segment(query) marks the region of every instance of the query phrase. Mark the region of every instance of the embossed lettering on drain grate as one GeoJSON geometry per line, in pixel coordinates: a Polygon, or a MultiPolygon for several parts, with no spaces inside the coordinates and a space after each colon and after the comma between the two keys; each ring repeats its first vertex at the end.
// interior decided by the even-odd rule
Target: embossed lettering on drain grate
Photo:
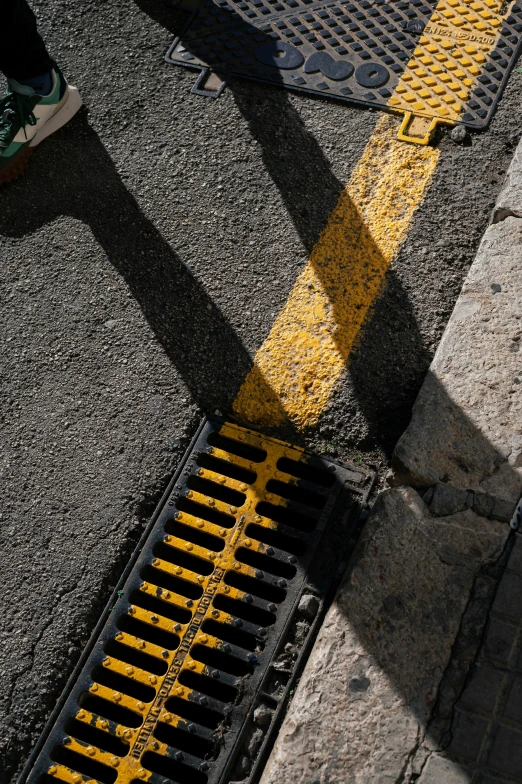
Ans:
{"type": "Polygon", "coordinates": [[[374,475],[360,466],[341,466],[233,424],[213,419],[206,420],[154,517],[146,538],[99,633],[94,635],[75,676],[55,712],[20,781],[29,784],[98,782],[102,784],[135,784],[139,782],[193,784],[255,780],[267,754],[284,705],[322,615],[324,605],[354,536],[359,509],[366,501],[374,475]]]}
{"type": "Polygon", "coordinates": [[[418,0],[391,2],[372,0],[325,2],[305,0],[180,0],[180,6],[195,9],[180,38],[175,40],[167,55],[167,62],[268,82],[404,113],[406,117],[405,134],[414,116],[432,121],[432,125],[459,122],[474,128],[486,127],[519,49],[522,27],[522,7],[517,3],[499,0],[418,0]]]}

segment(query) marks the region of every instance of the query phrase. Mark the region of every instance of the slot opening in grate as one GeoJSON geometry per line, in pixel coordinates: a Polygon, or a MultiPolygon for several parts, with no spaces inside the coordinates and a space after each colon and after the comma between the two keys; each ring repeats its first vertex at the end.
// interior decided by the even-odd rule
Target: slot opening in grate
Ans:
{"type": "Polygon", "coordinates": [[[114,703],[101,697],[85,692],[80,697],[78,703],[80,707],[90,712],[97,714],[106,719],[130,728],[136,728],[141,726],[143,720],[142,716],[123,706],[114,703]]]}
{"type": "Polygon", "coordinates": [[[251,538],[270,546],[272,546],[296,556],[303,556],[307,550],[307,546],[306,542],[294,536],[287,535],[276,529],[265,527],[251,522],[246,529],[246,534],[251,538]]]}
{"type": "Polygon", "coordinates": [[[98,728],[92,725],[76,719],[71,719],[65,725],[65,730],[67,735],[119,757],[125,757],[129,751],[129,745],[113,735],[98,728]]]}
{"type": "Polygon", "coordinates": [[[161,570],[147,564],[141,571],[140,575],[142,579],[152,584],[181,595],[193,600],[199,599],[203,592],[203,588],[188,581],[177,577],[165,571],[161,570]]]}
{"type": "Polygon", "coordinates": [[[278,559],[262,553],[244,547],[238,549],[235,554],[238,561],[254,568],[259,569],[275,576],[285,578],[289,580],[293,579],[297,572],[297,568],[292,564],[286,563],[278,559]]]}
{"type": "Polygon", "coordinates": [[[214,568],[214,564],[210,561],[199,557],[163,542],[159,542],[154,545],[153,554],[157,557],[175,565],[204,576],[211,574],[214,568]]]}
{"type": "Polygon", "coordinates": [[[228,529],[234,527],[236,521],[234,516],[207,506],[194,501],[185,497],[182,497],[176,500],[176,505],[179,510],[195,517],[228,529]]]}
{"type": "Polygon", "coordinates": [[[159,722],[156,727],[154,732],[154,736],[158,741],[165,743],[186,753],[202,759],[211,755],[214,748],[214,743],[200,736],[192,734],[178,726],[177,728],[163,722],[159,722]]]}
{"type": "Polygon", "coordinates": [[[55,747],[51,754],[51,758],[54,762],[62,764],[83,775],[96,780],[102,784],[114,784],[117,778],[117,770],[89,757],[61,745],[55,747]]]}
{"type": "Polygon", "coordinates": [[[143,756],[143,766],[152,772],[161,776],[165,776],[176,784],[206,784],[208,777],[201,771],[177,761],[161,755],[155,752],[147,751],[143,756]]]}
{"type": "Polygon", "coordinates": [[[267,453],[265,449],[259,448],[220,434],[221,433],[213,432],[207,436],[207,443],[223,451],[227,452],[255,463],[260,463],[265,461],[267,457],[267,453]]]}
{"type": "Polygon", "coordinates": [[[168,619],[178,623],[185,624],[189,622],[192,616],[190,611],[179,606],[163,600],[140,590],[135,590],[130,595],[130,602],[134,605],[168,619]]]}
{"type": "Polygon", "coordinates": [[[204,495],[237,507],[241,507],[245,502],[246,498],[245,494],[223,485],[196,475],[192,475],[187,482],[187,486],[192,490],[204,495]]]}
{"type": "Polygon", "coordinates": [[[253,471],[213,456],[204,451],[197,457],[197,465],[205,469],[211,470],[215,473],[223,475],[249,485],[253,485],[257,478],[257,473],[253,471]]]}
{"type": "Polygon", "coordinates": [[[224,641],[237,646],[251,652],[255,651],[259,644],[259,642],[254,635],[239,628],[237,628],[227,623],[221,623],[212,619],[208,619],[203,622],[202,629],[203,631],[224,641]]]}
{"type": "Polygon", "coordinates": [[[317,523],[317,519],[305,515],[283,506],[278,506],[265,501],[261,501],[256,508],[257,513],[270,519],[278,523],[291,527],[304,532],[310,533],[315,530],[317,523]]]}
{"type": "Polygon", "coordinates": [[[221,650],[209,648],[203,645],[196,644],[191,652],[193,659],[204,664],[235,676],[242,677],[250,674],[254,669],[253,664],[244,661],[223,652],[221,650]]]}
{"type": "Polygon", "coordinates": [[[325,496],[319,493],[308,490],[301,487],[276,480],[269,480],[266,486],[267,491],[288,500],[309,506],[316,509],[322,509],[326,502],[325,496]]]}
{"type": "Polygon", "coordinates": [[[231,598],[223,594],[219,593],[214,598],[213,605],[217,610],[221,610],[229,614],[250,622],[262,628],[272,626],[276,620],[275,614],[241,600],[231,598]]]}
{"type": "Polygon", "coordinates": [[[200,674],[184,668],[180,674],[179,681],[182,685],[225,703],[234,703],[236,699],[238,692],[237,688],[229,684],[225,684],[214,678],[207,675],[200,674]]]}
{"type": "Polygon", "coordinates": [[[225,546],[224,539],[195,527],[189,526],[175,520],[171,520],[166,523],[165,529],[167,533],[176,537],[192,543],[214,552],[221,552],[225,546]]]}
{"type": "Polygon", "coordinates": [[[223,720],[224,715],[217,711],[199,704],[185,700],[176,696],[167,699],[165,706],[167,710],[188,721],[198,724],[211,730],[215,730],[223,720]]]}
{"type": "Polygon", "coordinates": [[[156,692],[152,687],[115,672],[112,670],[102,666],[94,667],[92,675],[93,680],[97,683],[124,694],[144,703],[150,703],[154,699],[156,692]]]}
{"type": "Polygon", "coordinates": [[[177,634],[158,628],[137,619],[129,615],[121,615],[117,621],[117,627],[122,631],[153,644],[169,650],[175,650],[179,645],[180,639],[177,634]]]}
{"type": "Polygon", "coordinates": [[[140,650],[134,648],[114,640],[108,640],[104,647],[104,650],[106,654],[126,663],[133,666],[159,676],[163,676],[167,672],[168,666],[167,662],[161,660],[140,650]]]}
{"type": "Polygon", "coordinates": [[[335,482],[335,475],[326,471],[309,465],[305,462],[295,461],[286,457],[282,457],[277,462],[277,468],[283,472],[325,488],[331,488],[335,482]]]}
{"type": "Polygon", "coordinates": [[[230,586],[256,596],[267,601],[275,604],[279,604],[283,602],[286,596],[285,590],[255,578],[232,571],[229,571],[225,576],[225,583],[230,586]]]}

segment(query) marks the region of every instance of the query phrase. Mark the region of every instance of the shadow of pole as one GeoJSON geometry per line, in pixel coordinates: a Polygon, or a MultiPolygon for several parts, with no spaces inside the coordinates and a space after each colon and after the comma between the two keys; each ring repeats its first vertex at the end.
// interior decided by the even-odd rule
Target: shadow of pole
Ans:
{"type": "MultiPolygon", "coordinates": [[[[325,318],[318,319],[317,333],[308,337],[312,345],[305,368],[294,371],[296,325],[300,318],[285,305],[277,319],[269,339],[279,361],[277,368],[258,354],[254,368],[233,335],[227,336],[238,373],[225,381],[226,393],[210,404],[208,381],[202,395],[198,388],[203,382],[189,384],[196,400],[205,407],[230,410],[236,392],[240,393],[233,410],[240,418],[301,442],[302,423],[287,414],[295,410],[306,415],[310,405],[323,412],[332,401],[333,385],[320,384],[314,397],[315,377],[340,379],[359,414],[367,420],[364,447],[384,446],[388,453],[406,420],[408,408],[427,368],[427,359],[408,298],[396,274],[389,271],[390,259],[382,251],[383,242],[375,239],[352,196],[332,171],[332,165],[312,132],[307,127],[284,89],[274,90],[272,86],[254,85],[245,80],[230,78],[228,89],[261,150],[262,158],[311,261],[307,275],[300,276],[293,291],[293,310],[307,315],[318,304],[325,318]],[[393,329],[380,329],[387,304],[394,302],[393,329]],[[397,336],[405,338],[404,322],[408,322],[407,343],[416,350],[405,353],[397,336]],[[393,426],[389,428],[390,418],[385,411],[393,399],[393,426]],[[393,378],[387,384],[382,359],[393,378]],[[379,415],[375,411],[374,396],[379,392],[379,415]],[[373,337],[378,332],[379,346],[377,358],[373,337]],[[373,311],[380,320],[377,331],[373,325],[373,311]],[[329,224],[328,237],[321,243],[321,234],[329,224]],[[319,299],[311,293],[315,287],[320,293],[319,299]],[[401,373],[394,372],[400,358],[401,373]]],[[[176,9],[169,9],[157,0],[136,0],[139,7],[174,35],[186,14],[176,9]]],[[[169,325],[142,303],[148,319],[164,343],[174,338],[164,334],[169,325]]],[[[203,367],[198,374],[183,367],[183,378],[204,377],[203,367]]],[[[182,349],[174,361],[178,367],[185,353],[182,349]]],[[[220,319],[210,319],[210,331],[220,319]]],[[[183,335],[179,336],[178,347],[183,345],[183,335]]],[[[201,309],[195,308],[195,322],[201,309]]]]}
{"type": "Polygon", "coordinates": [[[366,152],[349,184],[343,184],[333,175],[331,164],[283,90],[266,93],[233,80],[230,84],[236,103],[261,147],[264,161],[310,257],[254,363],[234,407],[243,418],[265,427],[291,419],[297,431],[310,430],[334,401],[334,392],[342,383],[359,417],[362,412],[367,421],[361,448],[384,447],[388,454],[407,421],[408,412],[429,363],[408,297],[391,263],[406,233],[415,200],[408,191],[402,195],[395,182],[385,180],[395,174],[399,180],[412,174],[414,185],[420,183],[420,192],[428,181],[437,156],[421,155],[415,150],[403,154],[398,164],[393,163],[397,145],[393,120],[380,121],[379,146],[383,158],[378,163],[366,152]],[[272,398],[264,400],[259,392],[263,378],[272,398]],[[275,391],[283,405],[274,412],[271,402],[275,391]],[[376,390],[380,399],[376,414],[374,398],[376,390]],[[385,412],[391,401],[392,422],[385,412]],[[383,364],[392,376],[387,384],[383,364]],[[402,339],[415,351],[405,351],[402,339]],[[387,328],[383,330],[383,318],[389,318],[387,328]],[[372,328],[374,315],[380,320],[372,328]]]}
{"type": "Polygon", "coordinates": [[[300,115],[293,106],[285,89],[276,89],[272,86],[256,85],[255,89],[245,80],[231,79],[227,87],[233,94],[236,105],[247,123],[253,137],[260,146],[264,164],[281,196],[305,249],[310,253],[337,203],[344,186],[333,173],[331,164],[314,136],[306,127],[300,115]]]}

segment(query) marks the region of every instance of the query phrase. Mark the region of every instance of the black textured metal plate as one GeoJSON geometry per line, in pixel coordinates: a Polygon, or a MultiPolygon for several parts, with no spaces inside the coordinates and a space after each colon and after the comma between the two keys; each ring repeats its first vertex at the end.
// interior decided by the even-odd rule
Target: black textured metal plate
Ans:
{"type": "Polygon", "coordinates": [[[238,779],[254,781],[269,749],[283,708],[325,609],[328,597],[354,537],[359,508],[366,501],[373,475],[359,466],[341,466],[239,426],[211,418],[205,421],[157,510],[148,531],[96,631],[20,781],[29,784],[98,782],[102,784],[135,784],[139,782],[191,784],[223,784],[238,779]]]}
{"type": "Polygon", "coordinates": [[[435,6],[434,0],[390,3],[366,0],[355,2],[317,2],[303,0],[203,0],[180,37],[173,44],[167,56],[170,62],[184,65],[208,67],[216,71],[381,107],[385,106],[395,87],[435,6]]]}
{"type": "Polygon", "coordinates": [[[522,27],[522,10],[519,5],[498,0],[400,0],[396,2],[381,0],[318,2],[311,0],[195,0],[188,23],[167,54],[167,62],[247,78],[388,110],[414,114],[450,123],[459,122],[478,129],[487,125],[519,50],[522,27]]]}

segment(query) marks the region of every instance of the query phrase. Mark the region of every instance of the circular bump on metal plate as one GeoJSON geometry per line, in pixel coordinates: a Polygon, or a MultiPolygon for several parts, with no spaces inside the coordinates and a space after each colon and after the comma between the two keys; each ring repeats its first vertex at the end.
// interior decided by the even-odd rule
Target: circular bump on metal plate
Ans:
{"type": "Polygon", "coordinates": [[[377,88],[386,84],[390,76],[388,69],[382,65],[377,63],[364,63],[355,70],[355,78],[359,85],[369,88],[377,88]]]}
{"type": "Polygon", "coordinates": [[[303,56],[296,47],[289,43],[281,41],[272,41],[262,45],[255,52],[255,56],[257,60],[265,65],[285,70],[290,69],[297,69],[303,64],[304,60],[303,56]]]}
{"type": "Polygon", "coordinates": [[[304,69],[304,73],[315,73],[320,71],[331,80],[338,81],[344,80],[350,77],[354,71],[354,67],[350,62],[344,61],[337,61],[326,52],[316,52],[309,56],[306,62],[304,69]]]}

